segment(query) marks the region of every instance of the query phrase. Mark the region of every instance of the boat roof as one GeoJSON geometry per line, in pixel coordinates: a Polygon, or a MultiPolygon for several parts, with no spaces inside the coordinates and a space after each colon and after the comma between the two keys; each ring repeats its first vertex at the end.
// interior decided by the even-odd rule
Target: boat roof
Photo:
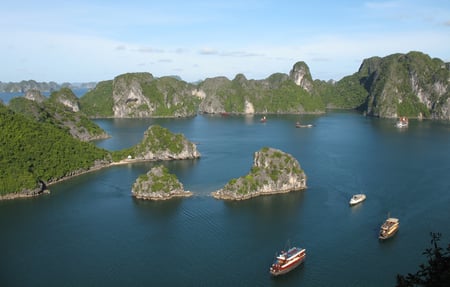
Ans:
{"type": "Polygon", "coordinates": [[[399,222],[399,219],[397,218],[389,218],[385,221],[387,221],[395,223],[399,222]]]}

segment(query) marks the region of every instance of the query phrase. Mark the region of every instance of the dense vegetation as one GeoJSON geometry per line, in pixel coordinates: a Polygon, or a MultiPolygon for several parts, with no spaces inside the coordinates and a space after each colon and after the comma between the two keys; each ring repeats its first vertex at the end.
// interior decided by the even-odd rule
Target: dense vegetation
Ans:
{"type": "Polygon", "coordinates": [[[168,169],[160,164],[159,166],[152,168],[147,174],[143,174],[139,176],[133,186],[134,193],[145,192],[159,192],[168,193],[174,190],[178,190],[183,189],[182,185],[174,174],[169,173],[168,169]],[[147,187],[146,183],[150,183],[147,187]]]}
{"type": "Polygon", "coordinates": [[[82,112],[75,112],[70,108],[59,102],[63,99],[76,103],[79,101],[69,88],[62,88],[61,90],[52,92],[49,98],[46,98],[41,102],[30,100],[23,97],[12,98],[8,107],[12,110],[38,122],[51,124],[72,135],[73,136],[83,140],[89,140],[96,137],[96,136],[105,135],[105,133],[98,125],[93,122],[82,112]]]}
{"type": "Polygon", "coordinates": [[[148,129],[144,134],[142,141],[134,146],[117,151],[112,151],[112,157],[114,161],[119,161],[125,159],[129,156],[133,158],[140,158],[149,152],[155,153],[165,152],[169,152],[172,154],[177,154],[182,152],[184,147],[188,142],[183,134],[175,134],[169,131],[169,130],[158,125],[151,125],[148,129]]]}
{"type": "Polygon", "coordinates": [[[415,273],[410,273],[406,276],[398,274],[396,287],[416,287],[420,286],[429,287],[445,287],[450,286],[450,243],[445,250],[438,245],[441,235],[440,233],[431,233],[431,240],[432,248],[426,249],[423,253],[428,259],[427,264],[421,264],[419,270],[415,273]]]}
{"type": "Polygon", "coordinates": [[[108,81],[100,82],[97,87],[80,98],[80,104],[81,110],[91,117],[110,117],[114,116],[113,109],[114,105],[125,105],[129,112],[126,117],[138,117],[138,114],[143,113],[153,117],[170,117],[196,114],[197,108],[200,100],[190,94],[194,86],[183,81],[170,77],[155,78],[149,73],[127,73],[116,77],[113,81],[108,81]],[[128,95],[131,91],[141,93],[143,97],[147,99],[148,103],[140,103],[137,107],[133,101],[127,102],[128,95]]]}
{"type": "Polygon", "coordinates": [[[98,118],[105,117],[113,117],[113,107],[114,103],[112,95],[113,95],[113,80],[103,81],[98,83],[95,88],[87,93],[79,99],[80,108],[84,113],[90,117],[98,118]]]}
{"type": "MultiPolygon", "coordinates": [[[[267,113],[271,114],[296,113],[306,112],[307,113],[324,112],[325,106],[321,97],[316,94],[311,94],[301,87],[296,85],[286,74],[276,73],[264,80],[247,80],[244,75],[239,74],[231,81],[221,78],[207,79],[205,82],[201,83],[199,87],[204,90],[208,96],[204,101],[208,104],[214,106],[214,110],[222,107],[225,112],[234,113],[245,113],[245,103],[248,102],[253,105],[255,113],[267,113]]],[[[203,110],[209,110],[203,104],[203,110]]]]}
{"type": "Polygon", "coordinates": [[[99,148],[92,144],[75,139],[66,132],[50,123],[32,120],[20,114],[15,113],[2,104],[0,104],[0,153],[0,195],[25,190],[34,190],[38,185],[38,181],[51,182],[72,174],[77,171],[87,170],[95,165],[96,160],[107,160],[109,153],[105,150],[99,148]]]}
{"type": "Polygon", "coordinates": [[[233,178],[225,185],[223,189],[229,191],[234,192],[241,195],[245,195],[259,190],[261,187],[270,183],[276,183],[284,175],[282,174],[303,176],[304,172],[300,167],[297,161],[291,156],[278,150],[264,147],[259,151],[259,159],[260,165],[254,165],[247,175],[237,178],[233,178]],[[264,163],[264,167],[262,167],[262,163],[264,163]]]}

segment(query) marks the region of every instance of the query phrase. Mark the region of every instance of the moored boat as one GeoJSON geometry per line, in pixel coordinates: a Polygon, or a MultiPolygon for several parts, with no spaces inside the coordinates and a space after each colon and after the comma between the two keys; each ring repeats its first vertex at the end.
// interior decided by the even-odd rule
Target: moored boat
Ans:
{"type": "Polygon", "coordinates": [[[282,251],[276,256],[274,261],[270,268],[270,273],[274,276],[282,275],[294,269],[302,263],[306,258],[306,249],[297,247],[293,247],[286,251],[282,251]]]}
{"type": "Polygon", "coordinates": [[[353,195],[349,202],[350,205],[352,206],[357,204],[365,200],[366,199],[366,195],[364,194],[357,194],[353,195]]]}
{"type": "Polygon", "coordinates": [[[396,127],[401,128],[409,127],[408,126],[409,122],[407,117],[400,117],[396,124],[396,127]]]}
{"type": "Polygon", "coordinates": [[[310,128],[314,125],[311,124],[308,124],[304,125],[299,122],[296,122],[296,123],[295,127],[298,128],[310,128]]]}
{"type": "Polygon", "coordinates": [[[399,228],[399,219],[389,217],[391,218],[386,219],[386,220],[382,225],[380,229],[379,238],[379,239],[384,240],[389,238],[396,234],[399,228]]]}

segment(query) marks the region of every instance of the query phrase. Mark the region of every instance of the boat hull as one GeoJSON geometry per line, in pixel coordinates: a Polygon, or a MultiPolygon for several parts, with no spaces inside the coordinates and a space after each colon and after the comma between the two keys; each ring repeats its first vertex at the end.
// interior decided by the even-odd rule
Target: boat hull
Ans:
{"type": "Polygon", "coordinates": [[[353,196],[349,202],[350,206],[353,206],[358,204],[362,202],[366,199],[366,196],[363,194],[360,194],[353,196]]]}
{"type": "Polygon", "coordinates": [[[288,266],[287,267],[276,270],[270,270],[271,275],[273,276],[277,276],[285,274],[291,271],[300,265],[305,261],[306,257],[306,255],[294,262],[288,266]]]}
{"type": "Polygon", "coordinates": [[[392,237],[398,232],[398,228],[393,231],[385,235],[381,235],[380,233],[379,238],[381,240],[386,240],[392,237]]]}

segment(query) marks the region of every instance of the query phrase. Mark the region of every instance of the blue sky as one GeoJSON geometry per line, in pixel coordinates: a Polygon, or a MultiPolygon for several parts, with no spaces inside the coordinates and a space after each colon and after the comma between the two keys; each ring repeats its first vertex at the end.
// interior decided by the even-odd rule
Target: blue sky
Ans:
{"type": "Polygon", "coordinates": [[[155,76],[178,75],[187,81],[195,81],[211,77],[225,76],[231,79],[238,73],[242,73],[249,79],[264,79],[276,72],[287,73],[297,61],[307,62],[314,79],[329,80],[338,80],[357,71],[364,58],[375,56],[383,57],[390,54],[420,51],[448,62],[450,58],[450,0],[339,1],[237,0],[217,1],[207,0],[113,1],[99,0],[55,1],[47,0],[33,1],[15,0],[0,4],[0,81],[4,82],[34,79],[38,81],[79,82],[109,80],[120,74],[130,72],[150,72],[155,76]]]}

